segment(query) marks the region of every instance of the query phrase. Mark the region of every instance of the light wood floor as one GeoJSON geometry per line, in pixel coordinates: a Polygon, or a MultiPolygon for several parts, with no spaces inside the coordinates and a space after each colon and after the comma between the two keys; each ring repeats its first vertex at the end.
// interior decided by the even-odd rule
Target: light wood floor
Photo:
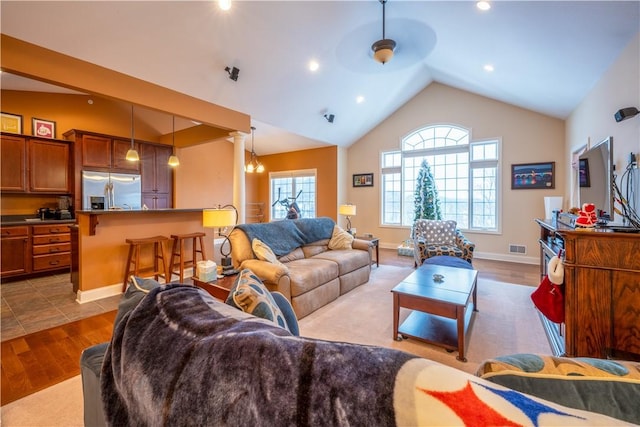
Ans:
{"type": "MultiPolygon", "coordinates": [[[[81,352],[87,347],[110,340],[116,311],[107,312],[2,342],[1,349],[0,376],[1,386],[0,405],[6,404],[80,374],[79,361],[81,352]]],[[[504,282],[535,286],[540,282],[539,266],[487,260],[474,259],[474,268],[479,270],[479,277],[504,282]]],[[[396,251],[388,249],[380,249],[380,265],[413,266],[413,258],[397,255],[396,251]]]]}

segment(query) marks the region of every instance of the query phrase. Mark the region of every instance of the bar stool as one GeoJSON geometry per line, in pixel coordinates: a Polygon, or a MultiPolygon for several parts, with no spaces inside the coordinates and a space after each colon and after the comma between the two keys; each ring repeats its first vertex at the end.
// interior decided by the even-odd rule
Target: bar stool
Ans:
{"type": "Polygon", "coordinates": [[[171,235],[173,242],[170,263],[170,279],[174,275],[178,275],[180,279],[180,283],[183,283],[184,279],[184,269],[188,267],[192,267],[195,269],[197,261],[197,254],[200,254],[202,260],[207,260],[204,247],[203,238],[207,235],[203,232],[194,232],[196,233],[184,234],[179,234],[171,235]],[[192,239],[192,256],[190,260],[184,260],[185,255],[184,240],[192,239]],[[179,269],[175,271],[175,258],[178,257],[178,265],[179,269]]]}
{"type": "Polygon", "coordinates": [[[166,260],[165,246],[165,242],[169,240],[166,236],[155,236],[153,237],[134,239],[126,239],[126,243],[129,244],[129,249],[123,284],[123,292],[126,291],[129,278],[132,274],[138,277],[140,274],[149,275],[153,275],[156,281],[162,276],[168,284],[169,280],[166,279],[170,277],[168,274],[169,266],[166,260]],[[140,263],[140,254],[143,246],[153,245],[153,266],[144,267],[140,263]],[[162,260],[163,269],[159,270],[159,260],[162,260]]]}

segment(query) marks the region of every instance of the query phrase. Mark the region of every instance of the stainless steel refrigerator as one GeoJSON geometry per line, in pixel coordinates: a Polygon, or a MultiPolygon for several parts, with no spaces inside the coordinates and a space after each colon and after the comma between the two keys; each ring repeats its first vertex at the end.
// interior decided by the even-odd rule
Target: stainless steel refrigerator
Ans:
{"type": "Polygon", "coordinates": [[[104,209],[119,210],[140,210],[142,205],[141,196],[141,176],[137,174],[109,173],[105,172],[83,171],[82,176],[82,185],[83,203],[82,210],[89,210],[95,209],[102,204],[95,201],[102,201],[104,209]]]}

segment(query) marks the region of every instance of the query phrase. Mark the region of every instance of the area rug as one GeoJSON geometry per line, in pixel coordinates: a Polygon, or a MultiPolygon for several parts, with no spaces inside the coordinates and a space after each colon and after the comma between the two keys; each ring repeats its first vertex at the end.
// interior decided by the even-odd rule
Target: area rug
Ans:
{"type": "MultiPolygon", "coordinates": [[[[516,353],[538,353],[547,354],[551,351],[543,329],[529,296],[533,287],[482,279],[478,280],[478,309],[469,334],[466,363],[456,360],[456,352],[448,352],[442,348],[410,339],[399,342],[393,339],[392,308],[393,304],[390,290],[414,269],[407,267],[382,265],[377,268],[373,268],[370,281],[299,321],[301,335],[322,339],[383,346],[401,350],[473,373],[482,360],[500,355],[516,353]]],[[[0,423],[3,426],[83,426],[82,386],[78,376],[1,407],[0,423]]],[[[401,319],[407,316],[408,311],[402,310],[401,319]]]]}
{"type": "MultiPolygon", "coordinates": [[[[457,352],[448,352],[443,348],[412,339],[397,341],[393,339],[393,303],[391,289],[414,270],[413,268],[382,265],[373,269],[370,281],[342,296],[335,301],[300,320],[300,335],[315,338],[382,346],[404,351],[472,373],[481,361],[500,355],[519,353],[550,353],[551,349],[539,318],[530,298],[533,287],[478,278],[478,309],[467,336],[466,363],[456,360],[457,352]]],[[[409,314],[409,310],[401,309],[400,317],[401,321],[409,314]]]]}

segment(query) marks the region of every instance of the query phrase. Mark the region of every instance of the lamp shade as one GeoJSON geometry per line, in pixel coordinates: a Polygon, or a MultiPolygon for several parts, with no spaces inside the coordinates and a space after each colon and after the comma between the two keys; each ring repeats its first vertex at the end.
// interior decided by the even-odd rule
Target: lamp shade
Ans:
{"type": "Polygon", "coordinates": [[[349,216],[355,216],[356,214],[356,206],[351,204],[347,204],[343,205],[339,205],[339,213],[340,215],[349,216]]]}
{"type": "Polygon", "coordinates": [[[223,228],[235,225],[236,221],[237,214],[234,208],[215,208],[213,209],[203,209],[203,226],[206,228],[223,228]]]}

